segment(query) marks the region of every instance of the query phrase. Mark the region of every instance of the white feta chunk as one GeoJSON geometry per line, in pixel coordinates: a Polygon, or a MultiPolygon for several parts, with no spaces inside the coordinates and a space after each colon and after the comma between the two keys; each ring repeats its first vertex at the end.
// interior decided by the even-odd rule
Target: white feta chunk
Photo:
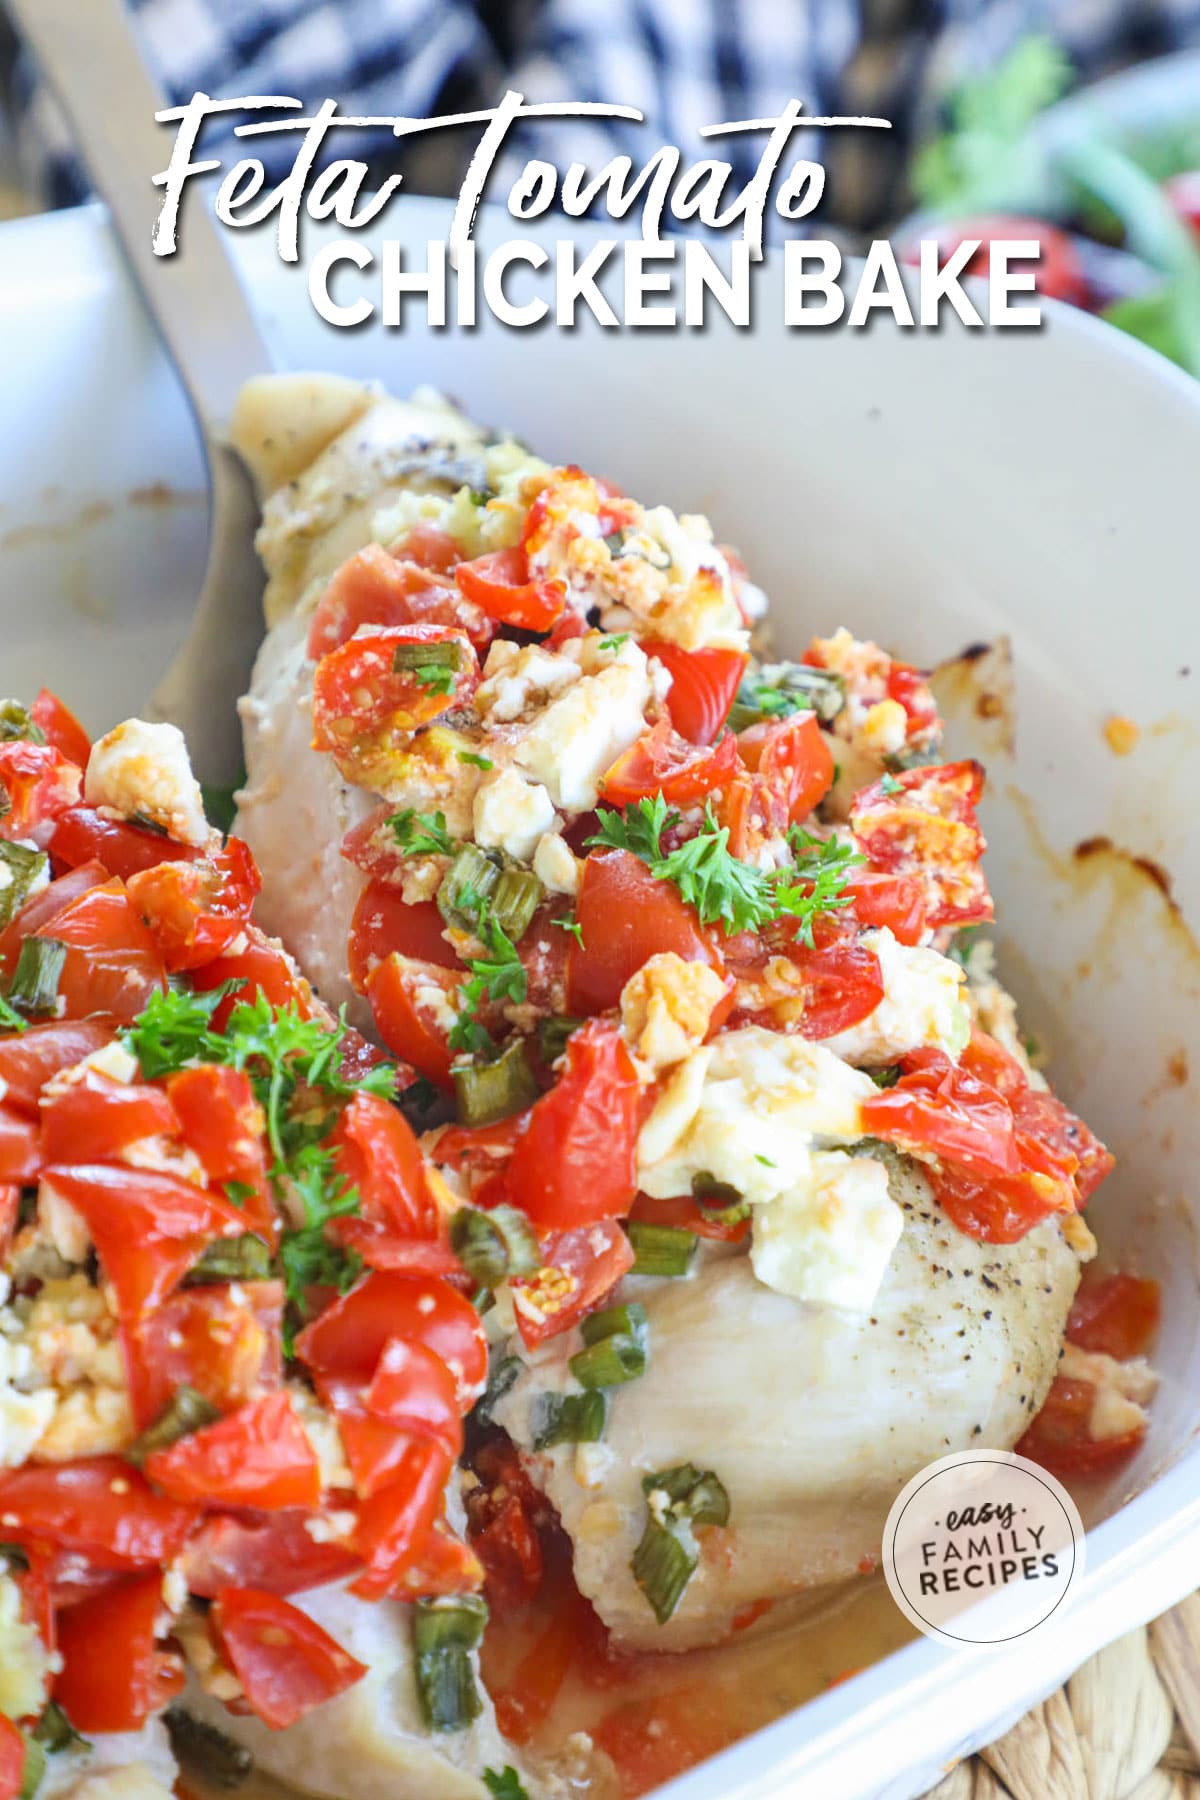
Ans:
{"type": "Polygon", "coordinates": [[[1094,1442],[1142,1431],[1147,1423],[1146,1407],[1154,1395],[1159,1378],[1145,1358],[1137,1357],[1122,1361],[1100,1352],[1088,1352],[1067,1341],[1058,1366],[1058,1373],[1066,1379],[1085,1382],[1094,1388],[1094,1396],[1089,1421],[1089,1435],[1094,1442]]]}
{"type": "Polygon", "coordinates": [[[634,1057],[651,1079],[684,1059],[703,1043],[714,1011],[725,992],[725,981],[707,964],[685,960],[672,951],[653,955],[626,983],[620,995],[622,1033],[634,1057]]]}
{"type": "Polygon", "coordinates": [[[580,875],[579,863],[563,837],[555,832],[548,832],[539,839],[533,858],[533,870],[548,891],[573,897],[578,891],[580,875]]]}
{"type": "Polygon", "coordinates": [[[87,766],[84,794],[89,805],[108,808],[126,819],[138,814],[180,842],[204,846],[210,837],[200,786],[193,775],[182,731],[170,723],[148,723],[136,718],[125,721],[96,741],[87,766]]]}
{"type": "Polygon", "coordinates": [[[901,945],[887,927],[865,932],[859,941],[879,959],[885,996],[871,1013],[855,1026],[822,1041],[835,1054],[856,1065],[883,1066],[915,1049],[928,1046],[940,1050],[956,1061],[969,1041],[971,1024],[965,989],[965,974],[959,964],[927,947],[901,945]]]}
{"type": "Polygon", "coordinates": [[[525,862],[530,860],[539,841],[557,822],[553,805],[545,787],[538,783],[527,782],[514,768],[501,768],[486,776],[476,791],[473,807],[473,836],[480,846],[499,849],[514,860],[525,862]]]}
{"type": "Polygon", "coordinates": [[[814,1152],[807,1176],[767,1205],[755,1208],[752,1217],[751,1262],[758,1280],[775,1291],[806,1301],[862,1312],[871,1307],[903,1227],[903,1211],[890,1199],[886,1169],[870,1157],[852,1157],[843,1152],[814,1152]]]}
{"type": "Polygon", "coordinates": [[[49,1658],[36,1629],[24,1619],[20,1591],[16,1583],[8,1573],[0,1571],[0,1712],[10,1718],[20,1718],[39,1714],[45,1702],[50,1671],[49,1658]]]}
{"type": "Polygon", "coordinates": [[[645,715],[654,691],[645,654],[631,641],[624,644],[611,662],[597,673],[577,679],[562,695],[545,707],[520,736],[513,759],[530,777],[544,784],[555,806],[572,813],[591,811],[599,799],[601,778],[621,753],[632,745],[647,727],[645,715]]]}

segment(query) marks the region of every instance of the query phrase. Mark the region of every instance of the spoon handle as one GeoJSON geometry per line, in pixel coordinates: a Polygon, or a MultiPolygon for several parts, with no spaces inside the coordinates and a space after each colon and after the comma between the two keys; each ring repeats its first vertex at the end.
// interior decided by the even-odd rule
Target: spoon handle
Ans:
{"type": "Polygon", "coordinates": [[[238,390],[246,379],[271,368],[273,363],[220,238],[218,228],[199,194],[184,195],[179,224],[179,248],[173,256],[155,256],[151,239],[164,191],[151,180],[167,164],[174,127],[156,124],[154,115],[166,104],[141,55],[123,0],[6,0],[12,21],[30,48],[67,117],[96,190],[104,200],[143,299],[170,352],[207,441],[220,436],[228,422],[238,390]]]}

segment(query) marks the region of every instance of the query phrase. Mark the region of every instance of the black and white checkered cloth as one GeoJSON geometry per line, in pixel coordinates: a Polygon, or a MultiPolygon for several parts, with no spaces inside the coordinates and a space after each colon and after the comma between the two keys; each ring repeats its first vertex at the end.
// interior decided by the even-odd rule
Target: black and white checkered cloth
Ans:
{"type": "MultiPolygon", "coordinates": [[[[248,94],[288,94],[310,105],[332,96],[346,113],[426,117],[490,106],[510,87],[537,101],[585,100],[633,105],[646,115],[642,125],[588,121],[525,122],[510,138],[508,159],[496,171],[494,192],[533,154],[563,167],[574,159],[593,169],[622,151],[639,164],[662,143],[678,144],[686,160],[721,154],[744,179],[754,167],[762,138],[700,139],[700,127],[724,120],[775,116],[794,95],[813,113],[877,114],[894,120],[894,131],[832,133],[824,151],[832,178],[825,218],[868,229],[904,207],[903,170],[914,131],[928,125],[936,99],[966,71],[987,66],[1031,30],[1056,36],[1084,78],[1124,62],[1200,41],[1200,0],[131,0],[146,52],[171,100],[181,104],[199,89],[217,98],[248,94]]],[[[86,180],[58,110],[25,61],[17,62],[14,90],[20,160],[27,182],[46,205],[72,204],[86,195],[86,180]]],[[[399,142],[383,132],[374,143],[332,138],[327,154],[361,156],[377,174],[399,170],[413,191],[454,192],[478,131],[399,142]]],[[[294,139],[259,139],[253,152],[284,171],[294,154],[294,139]]],[[[211,124],[203,141],[209,155],[231,150],[211,124]]]]}

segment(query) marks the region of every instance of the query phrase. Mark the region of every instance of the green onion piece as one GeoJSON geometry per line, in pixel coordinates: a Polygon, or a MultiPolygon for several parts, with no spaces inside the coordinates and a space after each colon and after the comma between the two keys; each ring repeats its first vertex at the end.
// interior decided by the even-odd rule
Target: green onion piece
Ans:
{"type": "Polygon", "coordinates": [[[457,1065],[451,1071],[455,1090],[458,1123],[470,1127],[485,1125],[507,1117],[531,1105],[539,1097],[540,1089],[529,1062],[524,1040],[516,1038],[492,1061],[457,1065]]]}
{"type": "Polygon", "coordinates": [[[580,1333],[585,1345],[592,1346],[606,1339],[621,1335],[644,1339],[647,1326],[647,1315],[644,1307],[638,1301],[609,1307],[588,1315],[580,1322],[580,1333]]]}
{"type": "Polygon", "coordinates": [[[126,1459],[140,1468],[151,1453],[167,1448],[184,1437],[217,1422],[223,1415],[206,1397],[187,1384],[181,1384],[162,1413],[124,1452],[126,1459]]]}
{"type": "Polygon", "coordinates": [[[0,928],[6,926],[20,909],[34,887],[48,868],[48,857],[44,852],[29,848],[22,844],[0,839],[0,928]]]}
{"type": "Polygon", "coordinates": [[[163,1715],[172,1746],[180,1762],[217,1787],[231,1789],[240,1786],[252,1772],[254,1763],[251,1753],[217,1728],[192,1716],[179,1708],[171,1708],[163,1715]]]}
{"type": "Polygon", "coordinates": [[[51,1700],[46,1703],[32,1734],[39,1744],[52,1753],[78,1747],[90,1747],[89,1741],[74,1729],[61,1707],[55,1701],[51,1700]]]}
{"type": "Polygon", "coordinates": [[[44,1014],[55,1010],[60,979],[67,952],[66,944],[56,939],[28,937],[22,943],[7,998],[14,1007],[31,1014],[44,1014]]]}
{"type": "Polygon", "coordinates": [[[184,1286],[199,1286],[228,1281],[257,1281],[269,1278],[272,1268],[271,1252],[263,1239],[253,1234],[248,1233],[238,1237],[215,1240],[208,1245],[184,1277],[184,1286]]]}
{"type": "Polygon", "coordinates": [[[881,1068],[867,1071],[875,1085],[881,1089],[888,1089],[895,1086],[900,1077],[900,1067],[896,1064],[881,1068]]]}
{"type": "Polygon", "coordinates": [[[43,746],[46,742],[45,734],[33,719],[29,710],[15,698],[0,699],[0,741],[25,740],[43,746]]]}
{"type": "Polygon", "coordinates": [[[823,723],[831,723],[845,704],[845,683],[836,672],[801,664],[787,663],[772,667],[769,676],[763,671],[745,677],[728,717],[729,728],[737,732],[763,720],[786,717],[802,710],[813,710],[823,723]]]}
{"type": "Polygon", "coordinates": [[[39,1787],[46,1769],[46,1752],[42,1745],[33,1736],[25,1735],[25,1753],[21,1785],[16,1800],[32,1800],[39,1787]]]}
{"type": "Polygon", "coordinates": [[[710,1470],[699,1470],[690,1462],[642,1477],[643,1492],[649,1497],[658,1491],[668,1495],[670,1515],[685,1518],[695,1524],[725,1525],[730,1517],[730,1505],[727,1491],[718,1477],[710,1470]]]}
{"type": "Polygon", "coordinates": [[[541,1058],[548,1065],[553,1064],[564,1053],[568,1039],[585,1022],[582,1018],[566,1015],[543,1018],[538,1025],[538,1045],[541,1058]]]}
{"type": "Polygon", "coordinates": [[[582,1388],[593,1390],[606,1389],[640,1377],[646,1371],[647,1351],[644,1341],[624,1334],[615,1334],[577,1353],[569,1359],[569,1369],[582,1388]]]}
{"type": "Polygon", "coordinates": [[[482,1705],[469,1653],[479,1644],[488,1616],[486,1603],[476,1595],[419,1598],[414,1605],[413,1627],[418,1697],[425,1722],[432,1731],[461,1730],[480,1714],[482,1705]]]}
{"type": "Polygon", "coordinates": [[[484,903],[490,901],[500,879],[500,867],[475,844],[465,844],[458,850],[439,887],[436,898],[440,912],[448,924],[456,929],[472,931],[478,926],[484,903]]]}
{"type": "Polygon", "coordinates": [[[651,1515],[647,1520],[642,1536],[634,1553],[631,1566],[634,1579],[645,1595],[660,1625],[665,1624],[673,1614],[699,1561],[699,1550],[692,1532],[686,1521],[663,1522],[651,1515]]]}
{"type": "Polygon", "coordinates": [[[502,1359],[489,1375],[487,1387],[472,1414],[472,1423],[491,1423],[493,1409],[510,1392],[520,1375],[524,1366],[520,1358],[514,1355],[502,1359]]]}
{"type": "Polygon", "coordinates": [[[462,666],[462,644],[457,638],[423,643],[401,643],[394,648],[392,668],[394,673],[433,671],[459,671],[462,666]]]}
{"type": "Polygon", "coordinates": [[[514,943],[522,937],[530,923],[543,894],[543,886],[539,878],[529,870],[508,868],[502,872],[491,895],[489,918],[497,924],[514,943]]]}
{"type": "Polygon", "coordinates": [[[494,1287],[509,1276],[529,1273],[540,1265],[541,1257],[537,1239],[524,1215],[510,1205],[500,1205],[488,1211],[468,1206],[459,1207],[451,1220],[450,1235],[452,1248],[473,1280],[486,1287],[494,1287]]]}
{"type": "Polygon", "coordinates": [[[493,1290],[485,1285],[478,1285],[469,1296],[472,1305],[482,1318],[495,1307],[495,1296],[493,1290]]]}
{"type": "Polygon", "coordinates": [[[681,1227],[665,1226],[632,1220],[625,1228],[635,1254],[635,1261],[630,1273],[636,1275],[668,1277],[679,1277],[687,1274],[699,1244],[695,1234],[681,1227]]]}
{"type": "Polygon", "coordinates": [[[565,1443],[596,1442],[602,1437],[607,1417],[607,1398],[603,1390],[594,1389],[578,1394],[543,1394],[538,1401],[532,1446],[538,1451],[565,1443]]]}
{"type": "Polygon", "coordinates": [[[698,1171],[692,1177],[692,1192],[704,1217],[716,1223],[735,1224],[748,1217],[751,1210],[739,1190],[731,1184],[717,1180],[709,1171],[698,1171]]]}

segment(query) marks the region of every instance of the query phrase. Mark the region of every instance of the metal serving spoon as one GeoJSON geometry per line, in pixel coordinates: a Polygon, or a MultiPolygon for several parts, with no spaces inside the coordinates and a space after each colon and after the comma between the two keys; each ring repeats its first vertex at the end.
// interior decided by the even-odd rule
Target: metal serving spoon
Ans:
{"type": "Polygon", "coordinates": [[[248,474],[223,437],[240,386],[249,377],[267,371],[273,364],[209,212],[194,204],[181,223],[181,246],[174,257],[157,258],[150,243],[161,197],[151,178],[164,165],[170,140],[153,116],[165,103],[142,58],[120,0],[5,0],[14,24],[28,44],[70,121],[96,190],[107,204],[112,223],[149,312],[179,373],[202,436],[211,495],[209,555],[201,592],[186,639],[148,702],[148,716],[169,719],[183,728],[198,776],[212,785],[228,785],[240,776],[243,753],[234,702],[245,689],[263,626],[260,606],[264,578],[252,545],[259,512],[248,474]]]}

